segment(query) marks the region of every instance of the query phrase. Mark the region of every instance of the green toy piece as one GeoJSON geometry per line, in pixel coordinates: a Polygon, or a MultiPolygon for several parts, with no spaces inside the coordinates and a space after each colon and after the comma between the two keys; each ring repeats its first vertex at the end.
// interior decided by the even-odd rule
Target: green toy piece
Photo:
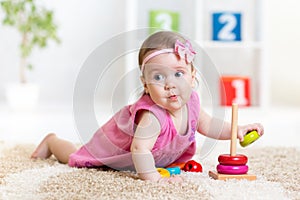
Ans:
{"type": "Polygon", "coordinates": [[[260,136],[257,132],[258,131],[250,131],[252,132],[248,132],[244,137],[244,138],[243,142],[240,142],[240,145],[243,147],[245,147],[256,141],[260,136]]]}

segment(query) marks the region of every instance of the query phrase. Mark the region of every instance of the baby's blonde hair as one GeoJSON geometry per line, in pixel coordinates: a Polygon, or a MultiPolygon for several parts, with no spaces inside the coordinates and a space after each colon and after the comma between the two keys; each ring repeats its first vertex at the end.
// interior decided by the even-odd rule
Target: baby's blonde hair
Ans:
{"type": "Polygon", "coordinates": [[[186,40],[183,36],[178,33],[169,31],[159,31],[161,32],[157,32],[149,36],[143,43],[140,49],[138,60],[140,68],[145,58],[149,53],[154,51],[157,50],[165,49],[174,48],[176,41],[178,40],[183,43],[187,42],[186,41],[186,40]]]}

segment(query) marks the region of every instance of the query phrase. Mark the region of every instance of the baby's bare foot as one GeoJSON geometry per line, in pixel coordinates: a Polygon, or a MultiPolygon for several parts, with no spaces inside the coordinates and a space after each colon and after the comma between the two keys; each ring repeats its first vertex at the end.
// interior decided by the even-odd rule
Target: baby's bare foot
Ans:
{"type": "Polygon", "coordinates": [[[47,135],[38,146],[32,154],[31,157],[32,159],[36,159],[39,158],[44,159],[49,158],[52,154],[52,153],[49,148],[48,143],[48,141],[52,138],[57,136],[53,133],[51,133],[47,135]]]}

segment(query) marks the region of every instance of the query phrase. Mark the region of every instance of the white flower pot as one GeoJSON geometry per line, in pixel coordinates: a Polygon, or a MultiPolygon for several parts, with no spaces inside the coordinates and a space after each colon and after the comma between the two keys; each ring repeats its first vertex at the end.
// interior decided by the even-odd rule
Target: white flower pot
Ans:
{"type": "Polygon", "coordinates": [[[23,84],[19,83],[20,84],[14,84],[8,85],[6,89],[6,93],[8,104],[14,111],[33,111],[36,107],[38,103],[39,92],[39,88],[38,85],[30,83],[23,84]]]}

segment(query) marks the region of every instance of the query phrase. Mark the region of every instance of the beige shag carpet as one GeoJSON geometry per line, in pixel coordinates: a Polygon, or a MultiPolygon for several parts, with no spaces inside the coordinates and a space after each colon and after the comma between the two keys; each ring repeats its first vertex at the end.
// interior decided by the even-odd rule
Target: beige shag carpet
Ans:
{"type": "Polygon", "coordinates": [[[29,157],[35,146],[28,144],[21,144],[12,146],[0,141],[0,199],[91,199],[197,199],[252,199],[300,199],[300,177],[299,173],[300,161],[300,151],[294,148],[283,148],[261,147],[250,148],[240,152],[248,156],[249,160],[250,173],[256,174],[258,179],[255,181],[237,180],[219,181],[213,180],[208,177],[208,171],[214,169],[216,165],[217,155],[223,153],[212,154],[200,161],[204,169],[203,173],[185,173],[180,174],[186,179],[184,183],[176,184],[156,183],[139,180],[136,175],[130,172],[119,172],[110,170],[90,169],[81,169],[71,168],[65,165],[59,163],[53,158],[46,160],[38,160],[32,161],[29,157]]]}

